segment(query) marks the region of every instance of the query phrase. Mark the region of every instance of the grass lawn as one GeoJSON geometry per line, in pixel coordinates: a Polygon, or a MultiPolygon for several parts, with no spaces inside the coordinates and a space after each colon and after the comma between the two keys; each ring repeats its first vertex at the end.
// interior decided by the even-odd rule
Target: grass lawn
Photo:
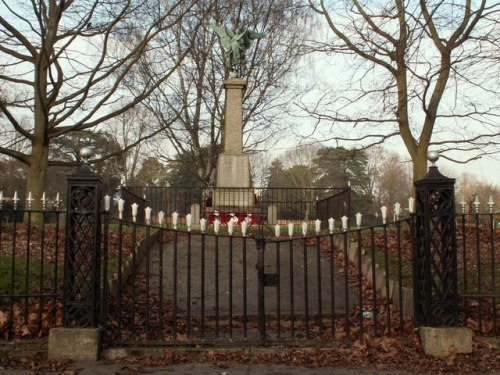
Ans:
{"type": "MultiPolygon", "coordinates": [[[[0,255],[0,295],[23,295],[27,293],[39,293],[42,289],[46,292],[52,292],[56,283],[56,269],[55,265],[47,262],[42,263],[38,260],[30,260],[28,263],[25,258],[15,257],[14,270],[12,274],[12,257],[4,255],[0,255]],[[30,272],[27,274],[27,268],[30,272]]],[[[57,287],[61,291],[63,280],[63,270],[60,264],[57,274],[57,287]]]]}
{"type": "MultiPolygon", "coordinates": [[[[42,290],[46,293],[54,293],[56,281],[56,267],[54,258],[56,234],[56,227],[52,225],[46,225],[43,229],[43,233],[41,227],[32,227],[29,241],[22,225],[16,229],[16,252],[13,265],[12,249],[13,237],[13,225],[2,225],[2,239],[0,243],[2,247],[0,254],[0,296],[11,295],[16,296],[30,294],[39,294],[42,290]],[[27,243],[29,242],[30,262],[26,261],[27,243]],[[40,261],[43,256],[44,262],[40,261]],[[43,237],[43,248],[41,243],[43,237]]],[[[118,255],[121,250],[124,262],[128,258],[135,247],[133,242],[137,243],[145,238],[148,234],[152,236],[157,232],[157,228],[138,225],[123,225],[121,240],[118,234],[119,226],[114,224],[109,226],[108,237],[108,278],[118,271],[118,255]]],[[[64,248],[64,227],[59,227],[58,239],[59,262],[57,273],[57,291],[62,293],[64,270],[63,266],[64,248]]]]}

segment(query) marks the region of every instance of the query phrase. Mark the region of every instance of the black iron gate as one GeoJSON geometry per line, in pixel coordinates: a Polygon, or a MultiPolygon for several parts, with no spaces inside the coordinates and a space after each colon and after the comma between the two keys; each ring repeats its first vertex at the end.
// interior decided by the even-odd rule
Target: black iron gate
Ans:
{"type": "MultiPolygon", "coordinates": [[[[363,255],[363,244],[353,240],[360,232],[309,233],[296,238],[285,235],[270,237],[224,233],[225,227],[218,233],[204,233],[149,226],[130,222],[112,220],[110,226],[119,227],[118,237],[112,240],[121,245],[116,253],[113,249],[116,244],[108,245],[110,256],[108,269],[110,294],[106,318],[105,341],[108,345],[143,344],[186,345],[219,343],[256,344],[261,345],[275,343],[296,345],[311,340],[354,340],[370,329],[376,335],[388,330],[403,333],[403,320],[411,320],[411,309],[395,296],[395,287],[391,285],[391,297],[384,296],[386,283],[397,285],[398,271],[392,267],[384,273],[366,274],[352,271],[352,261],[380,262],[373,243],[373,254],[363,255]],[[370,297],[365,296],[368,283],[377,287],[370,297]]],[[[368,238],[373,229],[364,229],[368,238]]],[[[406,236],[410,229],[406,226],[406,236]]]]}
{"type": "MultiPolygon", "coordinates": [[[[271,239],[186,232],[155,228],[159,232],[157,242],[152,246],[140,246],[131,254],[125,245],[124,253],[110,256],[117,260],[117,264],[107,267],[112,276],[107,331],[109,344],[148,342],[172,344],[191,344],[224,342],[264,344],[268,342],[331,337],[337,324],[345,324],[345,314],[353,311],[345,305],[349,299],[357,300],[357,292],[348,287],[348,279],[342,276],[332,256],[333,236],[314,236],[298,238],[271,239]]],[[[146,229],[134,223],[130,235],[136,242],[146,229]]],[[[119,242],[130,241],[123,235],[119,242]]],[[[143,242],[151,242],[145,236],[143,242]]]]}

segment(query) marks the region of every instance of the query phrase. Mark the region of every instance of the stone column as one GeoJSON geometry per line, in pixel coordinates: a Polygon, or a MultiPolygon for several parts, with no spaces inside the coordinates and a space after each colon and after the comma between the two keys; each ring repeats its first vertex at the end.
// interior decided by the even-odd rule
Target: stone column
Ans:
{"type": "Polygon", "coordinates": [[[245,210],[252,210],[254,206],[254,201],[253,192],[250,188],[250,167],[249,156],[243,153],[243,135],[242,112],[242,103],[244,91],[246,87],[246,82],[239,78],[229,78],[224,82],[224,86],[226,93],[225,122],[223,132],[223,152],[219,155],[217,167],[216,190],[214,193],[214,207],[224,210],[238,211],[245,210]]]}
{"type": "Polygon", "coordinates": [[[243,131],[242,120],[242,104],[244,92],[246,88],[246,82],[239,78],[230,78],[224,82],[224,88],[226,92],[225,125],[223,137],[224,137],[223,153],[230,154],[242,154],[243,150],[243,144],[242,135],[243,131]]]}
{"type": "Polygon", "coordinates": [[[226,91],[225,126],[223,130],[223,153],[219,155],[217,169],[217,175],[216,186],[227,188],[246,188],[250,187],[250,167],[248,155],[243,153],[243,137],[242,114],[242,103],[244,91],[246,87],[246,82],[238,78],[230,78],[224,82],[224,87],[226,91]]]}

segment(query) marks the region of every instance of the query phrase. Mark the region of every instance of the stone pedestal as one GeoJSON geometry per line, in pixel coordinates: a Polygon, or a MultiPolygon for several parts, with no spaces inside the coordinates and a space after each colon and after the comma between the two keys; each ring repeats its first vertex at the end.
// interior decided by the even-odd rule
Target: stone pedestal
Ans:
{"type": "Polygon", "coordinates": [[[192,225],[193,223],[195,224],[199,223],[200,217],[200,205],[196,203],[194,204],[192,204],[190,208],[190,212],[192,219],[192,225]]]}
{"type": "Polygon", "coordinates": [[[220,189],[215,189],[213,197],[214,203],[214,207],[225,212],[241,213],[245,211],[252,212],[254,208],[255,204],[255,198],[253,190],[249,188],[241,189],[222,188],[220,189]]]}
{"type": "Polygon", "coordinates": [[[100,330],[97,328],[53,328],[49,330],[48,349],[48,359],[56,359],[67,358],[75,360],[91,360],[95,361],[98,359],[100,344],[100,330]]]}
{"type": "Polygon", "coordinates": [[[216,186],[224,188],[250,188],[250,167],[249,156],[241,153],[239,154],[232,154],[224,153],[219,155],[217,167],[217,175],[216,186]]]}
{"type": "Polygon", "coordinates": [[[460,327],[448,327],[444,328],[426,327],[420,327],[419,330],[423,348],[426,354],[438,357],[446,357],[451,354],[456,353],[468,353],[472,352],[473,346],[473,335],[471,329],[460,327]]]}

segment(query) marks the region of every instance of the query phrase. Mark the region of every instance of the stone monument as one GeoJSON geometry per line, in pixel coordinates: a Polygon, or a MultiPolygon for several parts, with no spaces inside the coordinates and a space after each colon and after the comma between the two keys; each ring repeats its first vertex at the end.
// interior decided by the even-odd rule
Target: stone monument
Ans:
{"type": "Polygon", "coordinates": [[[224,87],[226,95],[223,136],[223,152],[219,155],[217,167],[216,184],[213,199],[214,207],[226,211],[238,212],[252,210],[254,206],[254,193],[250,186],[250,167],[249,156],[243,153],[243,138],[242,103],[247,81],[241,78],[245,56],[245,52],[250,46],[252,40],[261,38],[265,35],[246,29],[238,29],[234,32],[227,28],[216,26],[210,27],[219,35],[224,52],[225,63],[230,72],[229,77],[224,83],[224,87]]]}
{"type": "Polygon", "coordinates": [[[214,207],[227,211],[238,211],[251,210],[254,206],[253,190],[250,187],[250,165],[249,156],[243,153],[242,118],[242,99],[246,85],[245,81],[239,78],[229,78],[224,83],[224,87],[226,92],[225,125],[223,131],[223,151],[218,158],[216,180],[216,188],[214,192],[214,207]]]}

